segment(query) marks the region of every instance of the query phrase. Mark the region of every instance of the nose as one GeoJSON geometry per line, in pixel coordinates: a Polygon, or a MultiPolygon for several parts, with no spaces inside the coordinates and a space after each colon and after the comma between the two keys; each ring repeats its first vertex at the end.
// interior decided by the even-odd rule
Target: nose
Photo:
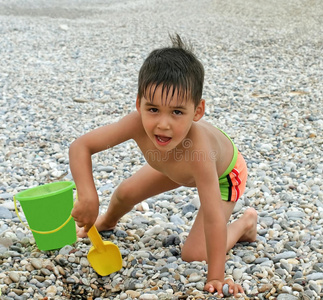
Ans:
{"type": "Polygon", "coordinates": [[[162,130],[166,130],[170,129],[170,123],[168,117],[164,116],[161,116],[158,121],[157,126],[157,128],[162,130]]]}

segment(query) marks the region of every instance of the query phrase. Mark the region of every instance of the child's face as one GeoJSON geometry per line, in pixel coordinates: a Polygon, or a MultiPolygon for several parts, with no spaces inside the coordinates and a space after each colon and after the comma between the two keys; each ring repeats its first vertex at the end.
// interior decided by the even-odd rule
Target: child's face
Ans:
{"type": "Polygon", "coordinates": [[[148,136],[155,146],[158,149],[162,151],[170,151],[179,145],[186,137],[192,125],[193,121],[197,121],[204,115],[204,100],[201,100],[200,104],[195,108],[193,101],[189,100],[181,101],[176,92],[171,100],[171,90],[168,96],[163,95],[162,99],[162,88],[160,85],[156,90],[152,103],[144,97],[141,99],[137,99],[136,107],[141,116],[142,122],[145,130],[148,136]]]}

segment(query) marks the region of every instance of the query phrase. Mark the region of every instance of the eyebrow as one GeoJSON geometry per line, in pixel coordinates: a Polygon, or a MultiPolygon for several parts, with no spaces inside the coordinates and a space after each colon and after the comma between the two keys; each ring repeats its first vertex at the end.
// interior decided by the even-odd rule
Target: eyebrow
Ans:
{"type": "MultiPolygon", "coordinates": [[[[186,110],[188,109],[184,106],[174,106],[168,105],[169,108],[174,109],[186,110]]],[[[148,101],[144,104],[146,107],[157,107],[159,106],[155,104],[148,101]]]]}

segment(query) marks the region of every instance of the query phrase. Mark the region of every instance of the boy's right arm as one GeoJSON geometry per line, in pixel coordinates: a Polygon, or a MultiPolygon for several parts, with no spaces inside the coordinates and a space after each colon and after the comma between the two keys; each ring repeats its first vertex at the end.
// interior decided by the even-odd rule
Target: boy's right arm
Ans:
{"type": "Polygon", "coordinates": [[[78,198],[72,211],[72,216],[79,227],[85,227],[85,231],[88,231],[95,222],[99,211],[99,200],[93,178],[92,169],[92,163],[91,156],[95,153],[105,150],[132,138],[140,131],[141,122],[138,113],[134,112],[124,117],[118,122],[101,127],[86,134],[75,140],[71,145],[69,151],[69,161],[72,174],[77,190],[78,198]]]}
{"type": "Polygon", "coordinates": [[[75,203],[71,214],[75,221],[78,227],[82,227],[86,225],[86,231],[93,225],[98,215],[99,209],[99,201],[96,189],[93,178],[92,171],[92,165],[91,154],[87,146],[83,141],[81,137],[72,143],[70,147],[69,153],[70,167],[77,189],[77,199],[75,203]]]}

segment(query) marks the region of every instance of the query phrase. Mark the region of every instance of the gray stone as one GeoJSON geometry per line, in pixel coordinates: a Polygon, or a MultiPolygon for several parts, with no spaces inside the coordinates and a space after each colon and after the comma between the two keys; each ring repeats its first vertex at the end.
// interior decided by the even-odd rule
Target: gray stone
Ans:
{"type": "Polygon", "coordinates": [[[193,212],[197,209],[196,208],[193,204],[190,203],[190,204],[185,205],[182,210],[182,214],[185,215],[190,212],[194,213],[193,212]]]}
{"type": "Polygon", "coordinates": [[[12,270],[9,274],[10,279],[14,282],[19,282],[20,278],[20,276],[18,272],[13,271],[12,270]]]}
{"type": "Polygon", "coordinates": [[[12,199],[13,197],[14,196],[10,193],[1,193],[0,195],[0,199],[7,200],[8,199],[12,199]]]}
{"type": "Polygon", "coordinates": [[[176,214],[177,215],[173,215],[170,217],[170,221],[175,225],[184,225],[185,223],[185,222],[181,217],[180,215],[176,214]]]}
{"type": "Polygon", "coordinates": [[[223,295],[226,297],[228,297],[232,294],[230,293],[229,292],[229,285],[227,284],[225,284],[222,289],[223,291],[223,295]]]}
{"type": "Polygon", "coordinates": [[[243,256],[242,260],[246,263],[248,264],[253,263],[256,259],[257,258],[253,255],[246,255],[244,256],[243,256]]]}
{"type": "Polygon", "coordinates": [[[0,206],[0,219],[12,219],[12,217],[13,217],[11,212],[6,207],[0,206]]]}
{"type": "Polygon", "coordinates": [[[318,272],[316,273],[312,273],[306,276],[306,278],[309,282],[309,280],[315,280],[313,281],[319,280],[323,280],[323,274],[322,272],[318,272]]]}
{"type": "Polygon", "coordinates": [[[108,173],[112,172],[115,168],[111,166],[99,166],[98,168],[97,166],[97,171],[100,172],[108,172],[108,173]]]}
{"type": "Polygon", "coordinates": [[[321,286],[314,281],[310,281],[309,284],[309,288],[313,291],[318,295],[319,295],[321,290],[321,286]]]}
{"type": "Polygon", "coordinates": [[[67,245],[65,246],[59,250],[59,254],[62,255],[67,255],[74,249],[71,245],[67,245]]]}
{"type": "Polygon", "coordinates": [[[295,258],[296,257],[296,253],[293,251],[285,251],[287,252],[283,252],[274,256],[272,260],[275,262],[275,263],[281,261],[279,260],[284,259],[295,258]]]}
{"type": "Polygon", "coordinates": [[[274,221],[272,217],[261,217],[260,219],[259,217],[259,222],[260,224],[263,223],[268,227],[271,227],[273,225],[274,221]]]}
{"type": "Polygon", "coordinates": [[[304,212],[300,211],[289,211],[286,213],[289,220],[300,220],[306,216],[306,214],[304,212]]]}
{"type": "Polygon", "coordinates": [[[136,280],[129,278],[127,279],[126,279],[124,283],[125,289],[126,290],[134,290],[136,289],[135,286],[137,282],[136,280]]]}
{"type": "Polygon", "coordinates": [[[173,234],[168,236],[163,240],[163,245],[164,247],[168,247],[172,245],[179,245],[181,241],[178,235],[173,234]]]}
{"type": "Polygon", "coordinates": [[[127,232],[123,230],[118,229],[115,231],[115,235],[118,237],[120,237],[124,238],[128,236],[127,232]]]}
{"type": "Polygon", "coordinates": [[[242,278],[243,274],[243,270],[238,268],[237,268],[233,270],[233,277],[235,281],[238,281],[242,278]]]}
{"type": "Polygon", "coordinates": [[[288,294],[279,294],[277,298],[277,300],[298,300],[298,297],[288,294]]]}

